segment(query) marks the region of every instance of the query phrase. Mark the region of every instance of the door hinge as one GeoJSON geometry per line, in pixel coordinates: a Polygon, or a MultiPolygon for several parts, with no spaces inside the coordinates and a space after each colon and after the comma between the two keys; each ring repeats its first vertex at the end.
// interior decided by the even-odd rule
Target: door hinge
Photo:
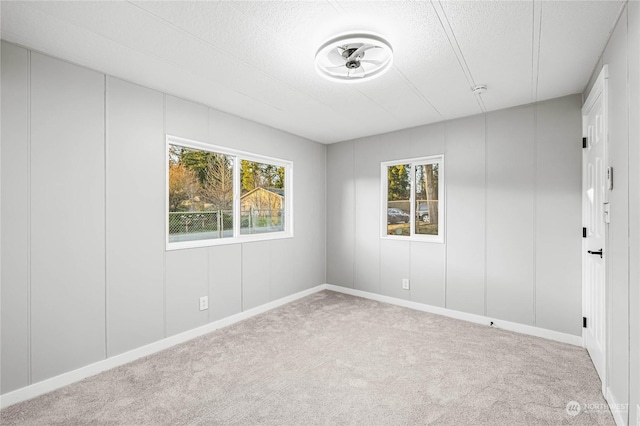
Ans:
{"type": "Polygon", "coordinates": [[[587,237],[587,229],[588,228],[584,227],[582,229],[582,237],[585,238],[587,237]]]}
{"type": "Polygon", "coordinates": [[[583,328],[587,328],[587,318],[585,317],[582,318],[583,322],[583,328]]]}
{"type": "Polygon", "coordinates": [[[588,144],[587,139],[587,137],[583,137],[582,140],[582,148],[587,148],[588,144]]]}

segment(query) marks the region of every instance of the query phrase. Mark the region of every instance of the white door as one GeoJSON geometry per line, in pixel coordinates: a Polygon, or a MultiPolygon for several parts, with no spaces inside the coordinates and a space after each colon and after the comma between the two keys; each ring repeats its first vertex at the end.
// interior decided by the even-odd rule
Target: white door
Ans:
{"type": "Polygon", "coordinates": [[[607,253],[606,246],[605,202],[607,201],[606,159],[607,129],[607,92],[606,88],[607,70],[605,65],[583,108],[583,123],[584,135],[587,139],[587,146],[583,151],[583,225],[586,229],[586,238],[583,238],[583,312],[587,326],[583,331],[584,344],[590,355],[604,387],[606,386],[606,280],[605,261],[607,253]]]}

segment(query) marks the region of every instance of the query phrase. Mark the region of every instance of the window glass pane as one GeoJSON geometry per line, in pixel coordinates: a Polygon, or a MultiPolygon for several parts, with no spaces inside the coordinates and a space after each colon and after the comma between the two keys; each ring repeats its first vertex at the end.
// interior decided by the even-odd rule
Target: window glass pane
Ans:
{"type": "Polygon", "coordinates": [[[439,218],[438,217],[438,207],[439,202],[438,197],[439,192],[438,188],[439,182],[439,163],[434,163],[415,166],[415,218],[416,218],[414,230],[415,234],[419,234],[438,235],[439,218]]]}
{"type": "Polygon", "coordinates": [[[263,163],[241,160],[240,177],[241,182],[240,213],[241,224],[240,229],[241,234],[254,234],[284,231],[285,185],[285,167],[263,163]]]}
{"type": "Polygon", "coordinates": [[[402,164],[387,167],[388,194],[387,197],[387,235],[401,235],[410,236],[410,207],[411,203],[410,199],[411,185],[410,177],[411,166],[408,164],[402,164]]]}
{"type": "Polygon", "coordinates": [[[177,145],[169,145],[169,219],[169,242],[175,242],[201,240],[233,237],[233,178],[234,156],[188,148],[177,145]]]}

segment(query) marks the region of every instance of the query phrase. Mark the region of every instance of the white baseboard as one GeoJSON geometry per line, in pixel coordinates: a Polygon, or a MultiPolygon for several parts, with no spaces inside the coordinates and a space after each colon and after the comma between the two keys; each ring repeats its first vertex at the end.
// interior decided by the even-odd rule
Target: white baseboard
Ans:
{"type": "Polygon", "coordinates": [[[378,301],[436,314],[489,326],[493,321],[493,327],[507,330],[519,333],[538,337],[578,346],[582,346],[582,337],[522,324],[490,318],[485,316],[468,313],[406,300],[335,285],[326,284],[326,289],[378,301]]]}
{"type": "Polygon", "coordinates": [[[203,335],[281,306],[325,289],[326,285],[322,284],[307,290],[302,291],[222,319],[163,339],[118,355],[111,357],[80,368],[30,385],[5,394],[0,395],[0,408],[4,408],[19,402],[25,401],[68,385],[105,371],[125,364],[203,335]]]}
{"type": "Polygon", "coordinates": [[[492,321],[495,327],[520,333],[549,339],[578,346],[582,345],[581,337],[535,327],[490,318],[482,316],[405,300],[349,288],[327,284],[323,284],[245,311],[191,330],[187,331],[80,368],[7,393],[0,396],[0,409],[38,396],[47,393],[105,371],[117,367],[179,344],[262,313],[323,290],[329,290],[436,314],[480,324],[489,325],[492,321]]]}
{"type": "Polygon", "coordinates": [[[609,387],[607,387],[604,393],[605,398],[617,426],[628,426],[629,416],[628,404],[621,404],[617,402],[611,391],[609,387]]]}

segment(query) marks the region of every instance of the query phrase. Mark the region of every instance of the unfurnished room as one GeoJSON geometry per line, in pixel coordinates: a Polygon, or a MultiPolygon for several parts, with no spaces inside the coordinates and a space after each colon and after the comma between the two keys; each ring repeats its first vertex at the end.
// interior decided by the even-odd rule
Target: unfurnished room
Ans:
{"type": "Polygon", "coordinates": [[[0,194],[0,424],[12,425],[640,425],[640,1],[519,0],[323,1],[0,1],[0,194]]]}

